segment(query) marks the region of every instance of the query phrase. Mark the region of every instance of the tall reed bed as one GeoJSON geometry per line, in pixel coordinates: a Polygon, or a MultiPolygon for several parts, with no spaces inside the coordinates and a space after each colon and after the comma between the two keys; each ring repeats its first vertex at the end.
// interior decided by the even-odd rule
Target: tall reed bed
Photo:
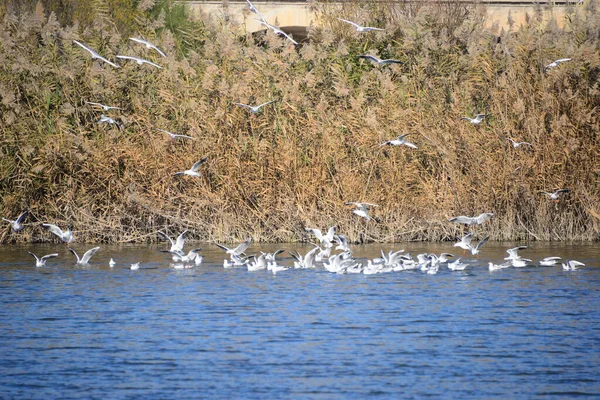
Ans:
{"type": "Polygon", "coordinates": [[[334,224],[353,241],[447,240],[463,232],[446,220],[452,216],[495,212],[494,220],[477,230],[497,240],[597,240],[600,236],[600,55],[600,15],[592,4],[571,9],[564,29],[533,14],[527,25],[506,30],[485,27],[482,8],[436,4],[393,8],[379,2],[345,4],[342,8],[317,3],[321,24],[311,29],[311,41],[296,48],[272,34],[249,35],[231,21],[187,20],[184,9],[144,0],[117,24],[111,20],[112,11],[93,2],[85,22],[63,25],[40,5],[31,13],[3,11],[0,27],[0,212],[7,217],[29,209],[31,228],[16,236],[4,231],[3,241],[53,240],[37,226],[42,222],[72,223],[79,241],[140,242],[156,240],[156,229],[190,230],[192,239],[230,241],[251,237],[260,241],[304,241],[304,227],[327,227],[334,224]],[[72,42],[79,39],[112,60],[116,54],[139,55],[165,66],[161,71],[127,62],[119,70],[93,60],[72,42]],[[84,101],[95,101],[124,108],[108,113],[124,126],[121,130],[96,123],[101,113],[91,109],[84,101]],[[378,204],[369,223],[353,215],[345,201],[366,201],[378,204]],[[337,20],[338,16],[386,28],[385,32],[359,35],[337,20]],[[419,149],[382,147],[378,144],[408,131],[419,149]],[[131,32],[146,37],[167,52],[166,59],[127,40],[131,32]],[[172,177],[208,154],[209,160],[201,178],[172,177]],[[377,68],[356,56],[365,53],[402,60],[404,64],[377,68]],[[232,102],[258,103],[278,99],[259,115],[250,115],[232,102]],[[567,187],[573,191],[558,203],[549,202],[539,191],[567,187]],[[196,140],[173,142],[155,128],[191,135],[196,140]],[[480,126],[474,126],[459,118],[478,113],[491,114],[480,126]],[[563,56],[574,60],[544,74],[543,66],[563,56]],[[534,147],[513,149],[506,137],[533,143],[534,147]]]}

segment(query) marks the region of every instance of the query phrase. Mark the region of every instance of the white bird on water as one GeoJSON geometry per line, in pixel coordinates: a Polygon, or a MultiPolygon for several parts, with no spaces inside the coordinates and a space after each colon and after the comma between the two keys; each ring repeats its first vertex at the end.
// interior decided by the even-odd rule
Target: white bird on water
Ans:
{"type": "Polygon", "coordinates": [[[379,65],[398,64],[402,64],[403,62],[398,60],[392,59],[381,59],[372,55],[365,54],[363,55],[359,55],[358,58],[362,58],[367,59],[378,64],[379,65]]]}
{"type": "Polygon", "coordinates": [[[472,124],[476,125],[480,124],[487,115],[488,114],[477,114],[474,118],[466,117],[466,116],[461,118],[461,119],[469,121],[472,124]]]}
{"type": "Polygon", "coordinates": [[[558,202],[559,200],[559,196],[564,193],[567,193],[571,191],[570,189],[560,189],[554,192],[548,192],[542,191],[541,193],[545,194],[550,197],[549,198],[549,199],[555,201],[553,202],[558,202]]]}
{"type": "Polygon", "coordinates": [[[274,33],[287,39],[293,43],[294,45],[298,45],[298,42],[297,42],[290,36],[282,30],[279,28],[275,26],[268,23],[263,19],[263,20],[255,20],[257,21],[261,24],[272,30],[274,33]]]}
{"type": "Polygon", "coordinates": [[[471,248],[471,244],[473,237],[474,233],[469,233],[461,238],[461,240],[453,245],[453,247],[457,247],[461,248],[465,250],[469,250],[469,252],[471,248]]]}
{"type": "Polygon", "coordinates": [[[46,265],[46,260],[50,258],[57,257],[60,255],[57,253],[49,254],[39,258],[33,253],[31,252],[27,252],[31,255],[36,259],[36,267],[42,267],[46,265]]]}
{"type": "Polygon", "coordinates": [[[471,254],[474,255],[480,253],[480,250],[483,245],[488,242],[489,236],[487,236],[479,242],[478,242],[476,246],[471,245],[470,248],[471,254]]]}
{"type": "Polygon", "coordinates": [[[139,270],[140,268],[140,262],[135,263],[131,264],[130,269],[133,270],[139,270]]]}
{"type": "Polygon", "coordinates": [[[113,268],[116,264],[114,260],[112,259],[114,258],[110,258],[109,265],[110,268],[113,268]]]}
{"type": "Polygon", "coordinates": [[[261,112],[262,107],[273,103],[277,101],[278,100],[272,100],[256,106],[254,106],[242,103],[232,103],[235,105],[246,108],[253,114],[256,114],[261,112]]]}
{"type": "Polygon", "coordinates": [[[563,59],[558,59],[549,64],[544,67],[544,72],[547,72],[548,70],[556,67],[563,63],[573,60],[570,58],[561,58],[563,59]]]}
{"type": "Polygon", "coordinates": [[[159,53],[162,57],[166,57],[166,56],[157,46],[146,40],[138,38],[129,38],[129,40],[131,40],[137,43],[142,44],[148,49],[153,49],[159,53]]]}
{"type": "Polygon", "coordinates": [[[95,51],[85,45],[81,43],[76,40],[73,40],[73,42],[81,47],[90,53],[92,57],[92,59],[98,59],[116,68],[120,68],[120,66],[112,62],[101,56],[95,51]]]}
{"type": "Polygon", "coordinates": [[[188,170],[183,171],[175,173],[174,176],[186,175],[194,177],[200,177],[201,175],[198,171],[199,167],[208,159],[208,155],[200,160],[193,164],[193,166],[188,170]]]}
{"type": "Polygon", "coordinates": [[[306,231],[311,233],[318,239],[322,247],[329,248],[333,246],[332,242],[335,240],[335,235],[337,228],[336,226],[333,226],[328,229],[326,236],[322,234],[321,230],[314,228],[305,228],[305,232],[306,231]]]}
{"type": "Polygon", "coordinates": [[[521,257],[518,253],[518,251],[527,249],[527,246],[517,246],[517,247],[509,249],[506,250],[509,256],[504,259],[507,260],[511,260],[509,261],[515,260],[519,260],[522,258],[521,257]]]}
{"type": "Polygon", "coordinates": [[[568,271],[574,271],[578,269],[577,267],[580,266],[585,266],[585,264],[575,260],[567,260],[566,263],[564,263],[562,264],[563,270],[568,271]]]}
{"type": "Polygon", "coordinates": [[[527,267],[532,260],[530,259],[523,258],[519,258],[517,259],[513,259],[511,262],[513,267],[519,268],[523,267],[527,267]]]}
{"type": "Polygon", "coordinates": [[[168,134],[171,139],[176,140],[181,138],[184,139],[195,139],[192,137],[187,135],[179,134],[175,134],[171,132],[164,130],[160,129],[156,129],[159,131],[168,134]]]}
{"type": "Polygon", "coordinates": [[[453,262],[447,264],[448,269],[454,271],[460,271],[465,270],[468,265],[466,263],[462,263],[460,258],[459,258],[453,262]]]}
{"type": "Polygon", "coordinates": [[[233,248],[229,248],[217,243],[215,243],[216,246],[224,250],[228,255],[229,253],[232,257],[234,256],[238,256],[238,257],[244,253],[248,248],[252,242],[252,238],[249,238],[248,240],[238,245],[237,247],[233,248]]]}
{"type": "Polygon", "coordinates": [[[185,242],[185,235],[188,231],[187,229],[181,233],[176,239],[176,240],[171,239],[170,237],[161,231],[156,232],[168,240],[171,244],[170,250],[168,250],[172,252],[179,251],[183,251],[184,246],[185,242]]]}
{"type": "Polygon", "coordinates": [[[11,220],[6,218],[2,218],[2,220],[10,223],[11,227],[14,232],[18,232],[22,230],[24,227],[22,224],[27,213],[27,211],[23,211],[15,220],[11,220]]]}
{"type": "Polygon", "coordinates": [[[64,242],[69,243],[73,241],[73,234],[71,230],[71,226],[69,225],[66,231],[61,230],[58,226],[51,224],[49,224],[45,223],[47,224],[42,224],[43,227],[48,229],[49,231],[57,236],[64,242]]]}
{"type": "Polygon", "coordinates": [[[337,19],[341,21],[352,25],[356,28],[356,31],[361,33],[373,31],[384,31],[384,29],[380,28],[365,26],[360,25],[354,22],[340,18],[337,19]]]}
{"type": "Polygon", "coordinates": [[[418,147],[414,144],[405,140],[405,137],[411,134],[412,133],[409,133],[398,136],[396,139],[389,140],[385,142],[380,144],[381,146],[390,145],[395,146],[399,146],[404,145],[411,148],[417,149],[418,147]]]}
{"type": "Polygon", "coordinates": [[[521,146],[526,145],[528,145],[532,147],[534,146],[530,143],[528,142],[518,142],[509,137],[507,137],[507,140],[509,140],[513,146],[514,148],[518,148],[521,146]]]}
{"type": "Polygon", "coordinates": [[[321,249],[319,247],[315,247],[315,248],[307,252],[303,258],[298,252],[294,253],[290,252],[289,253],[294,259],[294,268],[301,269],[311,269],[315,268],[316,253],[321,249]]]}
{"type": "Polygon", "coordinates": [[[484,223],[488,220],[492,218],[494,214],[492,213],[483,213],[476,217],[460,216],[449,219],[449,222],[460,223],[468,225],[479,225],[484,223]]]}
{"type": "Polygon", "coordinates": [[[111,106],[105,105],[101,103],[95,102],[91,102],[85,101],[85,103],[91,105],[96,106],[101,108],[105,111],[108,111],[112,109],[121,110],[122,110],[122,108],[111,106]]]}
{"type": "Polygon", "coordinates": [[[489,271],[494,271],[508,268],[512,265],[508,263],[499,264],[495,264],[491,262],[489,262],[489,271]]]}
{"type": "Polygon", "coordinates": [[[80,258],[78,254],[72,248],[68,248],[69,251],[76,256],[77,260],[76,264],[79,265],[88,265],[90,259],[100,248],[101,247],[96,247],[91,249],[90,249],[84,253],[84,255],[80,258]]]}
{"type": "Polygon", "coordinates": [[[371,218],[369,214],[370,207],[377,207],[378,205],[370,203],[362,202],[347,202],[343,204],[346,205],[354,205],[356,208],[351,212],[369,221],[371,218]]]}
{"type": "Polygon", "coordinates": [[[542,266],[553,266],[557,265],[559,260],[561,260],[561,257],[547,257],[542,260],[540,260],[539,264],[542,266]]]}
{"type": "Polygon", "coordinates": [[[157,64],[147,60],[137,57],[129,56],[117,55],[116,58],[128,60],[132,60],[136,62],[139,65],[147,64],[155,67],[159,69],[162,69],[163,67],[157,64]]]}

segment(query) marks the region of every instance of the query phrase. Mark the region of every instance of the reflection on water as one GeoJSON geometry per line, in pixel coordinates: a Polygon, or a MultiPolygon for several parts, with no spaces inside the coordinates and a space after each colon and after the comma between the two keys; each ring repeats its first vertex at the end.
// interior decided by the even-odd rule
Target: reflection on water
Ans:
{"type": "MultiPolygon", "coordinates": [[[[200,268],[180,271],[169,268],[168,256],[157,251],[167,246],[102,246],[88,267],[76,267],[74,258],[63,245],[0,247],[0,388],[3,398],[165,398],[184,397],[287,398],[291,397],[334,398],[379,395],[386,397],[514,398],[592,396],[600,394],[600,328],[600,246],[535,243],[521,255],[536,260],[549,256],[577,259],[589,265],[573,272],[564,272],[560,267],[511,269],[489,273],[486,261],[500,262],[511,245],[486,244],[479,260],[468,256],[471,266],[465,273],[442,270],[436,276],[414,271],[375,275],[338,275],[319,270],[289,270],[274,276],[264,271],[250,273],[242,269],[222,269],[223,252],[211,245],[204,245],[205,264],[200,268]],[[28,250],[40,255],[57,252],[61,257],[49,260],[47,267],[36,268],[28,250]],[[137,262],[157,269],[133,271],[123,268],[137,262]],[[113,270],[107,266],[111,256],[118,264],[113,270]]],[[[381,245],[383,251],[404,248],[411,253],[457,251],[447,244],[381,245]]],[[[380,246],[356,246],[357,258],[379,257],[380,246]]],[[[249,251],[274,250],[277,246],[252,246],[249,251]]],[[[75,245],[79,254],[94,246],[75,245]]],[[[291,264],[291,258],[284,252],[282,264],[291,264]]]]}

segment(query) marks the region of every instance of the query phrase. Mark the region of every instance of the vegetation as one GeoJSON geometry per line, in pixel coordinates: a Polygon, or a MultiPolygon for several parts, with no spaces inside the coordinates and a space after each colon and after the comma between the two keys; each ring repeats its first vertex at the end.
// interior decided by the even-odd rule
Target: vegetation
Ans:
{"type": "Polygon", "coordinates": [[[325,228],[335,224],[353,241],[447,240],[463,231],[446,220],[453,216],[494,212],[495,217],[477,230],[497,240],[598,240],[600,236],[600,14],[593,3],[571,9],[563,29],[532,14],[526,26],[505,30],[484,27],[483,8],[443,4],[391,6],[377,2],[357,2],[338,7],[317,3],[320,25],[311,29],[311,41],[296,48],[273,34],[250,35],[233,22],[188,19],[186,9],[168,1],[126,0],[93,1],[63,0],[59,2],[0,6],[0,213],[11,218],[28,209],[30,227],[17,235],[4,231],[3,241],[54,240],[39,224],[48,221],[64,226],[73,224],[78,241],[139,242],[156,240],[156,230],[168,227],[171,232],[189,229],[193,239],[226,241],[249,237],[262,241],[303,241],[305,226],[325,228]],[[164,66],[162,70],[127,62],[119,70],[92,59],[73,40],[84,42],[112,61],[117,54],[138,55],[164,66]],[[345,201],[364,201],[380,204],[371,213],[377,219],[367,222],[352,214],[345,201]],[[101,113],[84,103],[94,101],[124,108],[105,112],[122,124],[122,128],[97,123],[101,113]],[[387,29],[381,33],[359,34],[337,19],[338,15],[387,29]],[[356,57],[365,53],[402,60],[403,64],[378,67],[356,57]],[[418,148],[379,146],[383,142],[408,131],[418,148]],[[207,155],[201,178],[172,176],[207,155]],[[129,35],[144,36],[166,52],[167,59],[128,40],[129,35]],[[275,99],[279,100],[254,116],[232,102],[257,104],[275,99]],[[572,188],[559,203],[551,202],[539,191],[572,188]],[[156,128],[193,136],[196,140],[171,141],[156,128]],[[459,118],[479,113],[490,114],[478,127],[459,118]],[[544,73],[544,65],[563,56],[574,60],[544,73]],[[513,148],[505,137],[532,143],[533,147],[513,148]]]}

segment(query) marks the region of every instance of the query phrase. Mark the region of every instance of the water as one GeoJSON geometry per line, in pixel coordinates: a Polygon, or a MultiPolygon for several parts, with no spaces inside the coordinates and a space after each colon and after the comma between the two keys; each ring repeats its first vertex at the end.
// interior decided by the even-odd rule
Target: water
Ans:
{"type": "MultiPolygon", "coordinates": [[[[290,270],[276,274],[222,268],[223,252],[206,244],[205,263],[202,268],[182,271],[169,268],[166,256],[150,246],[102,247],[88,267],[74,267],[74,257],[61,245],[33,246],[5,246],[0,249],[0,394],[3,399],[138,398],[323,398],[468,398],[597,397],[600,393],[600,246],[537,244],[521,254],[534,259],[554,255],[577,259],[589,265],[575,272],[565,272],[559,267],[511,269],[489,273],[485,264],[503,259],[505,246],[488,243],[481,257],[465,272],[451,272],[443,268],[436,276],[414,271],[375,275],[334,275],[321,270],[290,270]],[[62,254],[43,268],[35,268],[28,249],[40,255],[57,251],[62,254]],[[133,271],[122,268],[138,261],[153,269],[133,271]],[[107,268],[110,256],[118,262],[114,269],[107,268]]],[[[449,245],[403,245],[413,254],[422,251],[447,251],[449,245]]],[[[363,246],[356,249],[357,257],[378,256],[380,246],[363,246]]],[[[75,245],[81,252],[93,246],[75,245]]],[[[403,247],[386,245],[384,251],[403,247]]]]}

